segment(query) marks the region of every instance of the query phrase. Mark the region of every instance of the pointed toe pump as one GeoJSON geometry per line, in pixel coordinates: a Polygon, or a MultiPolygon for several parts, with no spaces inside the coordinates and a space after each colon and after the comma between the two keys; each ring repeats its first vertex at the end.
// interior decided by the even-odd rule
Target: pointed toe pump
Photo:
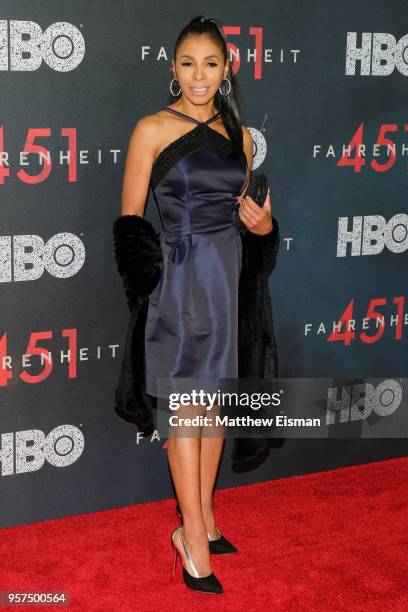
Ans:
{"type": "Polygon", "coordinates": [[[237,553],[236,547],[225,538],[220,532],[216,527],[219,537],[213,540],[208,532],[208,536],[210,553],[215,554],[226,554],[237,553]]]}
{"type": "MultiPolygon", "coordinates": [[[[223,536],[217,528],[217,530],[219,537],[213,540],[208,532],[209,548],[211,554],[232,554],[238,552],[236,547],[223,536]]],[[[177,502],[176,508],[176,512],[178,516],[180,521],[180,525],[182,525],[182,516],[180,508],[177,502]]]]}
{"type": "Polygon", "coordinates": [[[199,573],[196,568],[188,551],[186,543],[183,536],[183,526],[178,527],[172,532],[171,539],[175,552],[173,567],[173,574],[174,576],[178,556],[181,555],[175,544],[174,538],[177,531],[180,531],[181,540],[186,561],[192,574],[190,574],[182,564],[182,573],[185,585],[194,590],[214,594],[223,594],[224,592],[223,588],[220,582],[213,572],[207,576],[200,577],[199,573]]]}

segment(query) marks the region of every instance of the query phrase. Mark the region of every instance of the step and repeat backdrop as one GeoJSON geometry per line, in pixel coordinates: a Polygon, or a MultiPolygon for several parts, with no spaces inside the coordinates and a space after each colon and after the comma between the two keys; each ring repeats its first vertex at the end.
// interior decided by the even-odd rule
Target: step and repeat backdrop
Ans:
{"type": "MultiPolygon", "coordinates": [[[[139,436],[136,427],[115,416],[113,406],[129,314],[113,255],[112,224],[120,212],[122,178],[129,137],[138,119],[170,103],[170,65],[176,36],[190,19],[203,13],[203,3],[126,0],[78,0],[70,3],[3,0],[0,7],[0,420],[0,519],[3,527],[172,497],[165,438],[139,436]]],[[[405,0],[320,1],[284,0],[233,3],[207,1],[205,14],[217,18],[224,27],[241,92],[244,124],[251,130],[255,145],[254,168],[269,177],[273,215],[278,219],[281,237],[278,258],[270,283],[281,377],[329,377],[336,381],[340,395],[345,381],[381,378],[381,393],[361,418],[374,420],[385,413],[379,409],[398,395],[398,411],[407,410],[405,378],[408,374],[407,254],[408,250],[408,117],[406,99],[408,80],[408,6],[405,0]]],[[[232,440],[227,441],[218,482],[221,488],[406,455],[408,446],[402,428],[400,436],[367,438],[350,425],[353,413],[343,410],[335,432],[324,439],[282,438],[272,440],[269,452],[258,465],[238,468],[231,463],[232,440]]],[[[159,228],[159,216],[150,193],[145,216],[159,228]]]]}

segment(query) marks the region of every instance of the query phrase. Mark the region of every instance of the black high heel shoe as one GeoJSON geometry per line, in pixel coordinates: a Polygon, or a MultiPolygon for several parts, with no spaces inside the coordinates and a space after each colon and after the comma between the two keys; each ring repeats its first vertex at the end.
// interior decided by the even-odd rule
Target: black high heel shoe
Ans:
{"type": "Polygon", "coordinates": [[[184,581],[187,587],[197,591],[213,594],[223,594],[224,592],[223,587],[213,572],[207,576],[200,577],[191,557],[188,552],[186,544],[183,535],[182,526],[181,526],[174,529],[171,535],[172,544],[175,550],[175,554],[173,566],[173,574],[174,576],[178,555],[181,556],[179,551],[175,545],[174,540],[175,533],[180,530],[180,534],[186,559],[194,575],[191,575],[185,568],[182,564],[182,573],[184,581]]]}
{"type": "MultiPolygon", "coordinates": [[[[216,539],[212,539],[209,533],[208,535],[209,545],[209,549],[211,554],[230,554],[238,552],[236,547],[223,536],[217,528],[218,535],[220,536],[216,539]]],[[[179,518],[180,524],[182,526],[182,516],[180,508],[177,501],[176,512],[179,518]]]]}

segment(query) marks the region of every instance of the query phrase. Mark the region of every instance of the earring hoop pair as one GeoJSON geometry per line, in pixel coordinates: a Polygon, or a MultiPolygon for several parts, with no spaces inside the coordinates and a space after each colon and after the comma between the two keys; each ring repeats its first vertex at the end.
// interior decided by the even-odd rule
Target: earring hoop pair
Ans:
{"type": "MultiPolygon", "coordinates": [[[[230,80],[227,78],[222,80],[220,87],[219,86],[218,90],[222,96],[227,96],[230,94],[231,88],[231,84],[230,80]],[[227,87],[228,91],[224,92],[221,88],[222,84],[223,81],[227,81],[227,87]]],[[[179,85],[179,90],[176,94],[173,90],[173,83],[176,81],[178,83],[177,79],[173,78],[170,83],[170,91],[173,97],[177,97],[181,92],[181,88],[179,85]]]]}

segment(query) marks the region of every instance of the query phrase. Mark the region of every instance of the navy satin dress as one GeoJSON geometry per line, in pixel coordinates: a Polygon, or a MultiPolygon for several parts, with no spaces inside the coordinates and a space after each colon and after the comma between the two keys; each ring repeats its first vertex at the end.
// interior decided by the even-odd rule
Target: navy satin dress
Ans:
{"type": "Polygon", "coordinates": [[[208,125],[222,115],[220,111],[204,123],[167,107],[163,109],[196,123],[196,127],[171,143],[157,157],[152,167],[151,186],[161,219],[160,241],[163,255],[160,281],[150,296],[145,331],[146,393],[163,397],[176,390],[174,384],[177,378],[217,379],[238,377],[238,286],[241,267],[242,248],[240,236],[235,227],[234,218],[237,207],[236,198],[243,189],[248,173],[246,156],[244,151],[238,159],[227,158],[231,148],[230,140],[208,125]],[[173,380],[162,381],[156,386],[158,378],[173,380]]]}

